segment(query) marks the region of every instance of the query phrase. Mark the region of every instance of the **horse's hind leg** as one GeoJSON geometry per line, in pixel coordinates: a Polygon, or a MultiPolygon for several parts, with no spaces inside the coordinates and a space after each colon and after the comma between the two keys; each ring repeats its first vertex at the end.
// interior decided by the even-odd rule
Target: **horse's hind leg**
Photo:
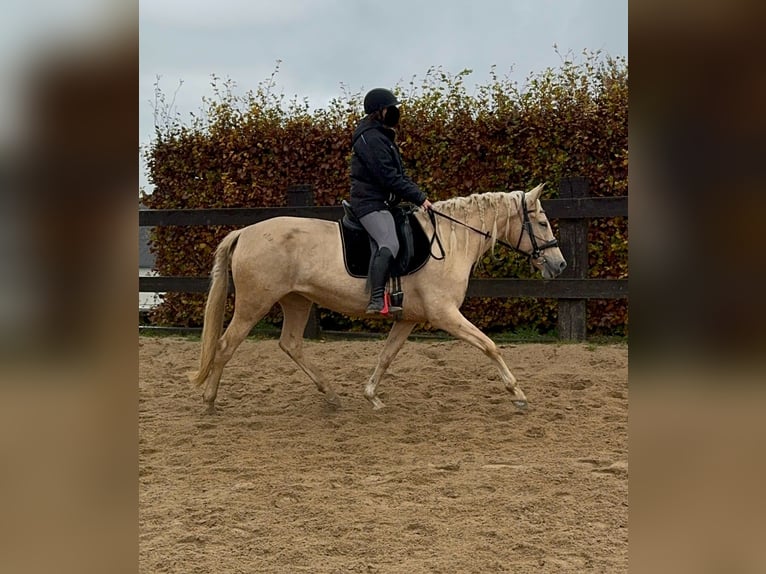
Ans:
{"type": "Polygon", "coordinates": [[[283,324],[279,344],[280,348],[303,370],[316,385],[320,392],[325,395],[325,400],[334,407],[340,407],[340,400],[331,384],[326,381],[321,373],[308,363],[303,354],[303,334],[312,306],[312,302],[301,295],[291,293],[280,299],[279,303],[283,312],[283,324]]]}
{"type": "Polygon", "coordinates": [[[526,396],[516,383],[516,379],[510,371],[501,356],[494,342],[469,321],[456,308],[446,312],[437,319],[429,318],[432,325],[445,331],[460,339],[465,341],[478,348],[495,363],[503,380],[505,387],[511,394],[515,406],[521,409],[526,408],[527,404],[526,396]]]}
{"type": "Polygon", "coordinates": [[[215,413],[215,402],[222,373],[226,364],[231,358],[238,347],[247,336],[252,328],[265,312],[259,315],[254,319],[248,319],[235,309],[233,318],[218,342],[213,365],[205,383],[205,389],[202,397],[207,406],[207,413],[215,413]]]}
{"type": "Polygon", "coordinates": [[[365,397],[372,403],[374,409],[379,409],[385,406],[376,393],[376,389],[385,372],[400,350],[414,327],[416,323],[409,321],[397,321],[394,324],[387,338],[383,349],[380,355],[374,372],[365,386],[364,393],[365,397]]]}

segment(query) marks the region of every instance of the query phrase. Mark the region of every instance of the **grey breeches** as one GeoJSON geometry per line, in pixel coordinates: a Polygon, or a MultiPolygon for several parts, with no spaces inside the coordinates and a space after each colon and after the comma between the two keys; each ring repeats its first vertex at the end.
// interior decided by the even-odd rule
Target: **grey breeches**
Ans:
{"type": "Polygon", "coordinates": [[[387,210],[376,211],[359,218],[360,222],[377,244],[379,249],[387,247],[395,258],[398,254],[399,246],[393,215],[387,210]]]}

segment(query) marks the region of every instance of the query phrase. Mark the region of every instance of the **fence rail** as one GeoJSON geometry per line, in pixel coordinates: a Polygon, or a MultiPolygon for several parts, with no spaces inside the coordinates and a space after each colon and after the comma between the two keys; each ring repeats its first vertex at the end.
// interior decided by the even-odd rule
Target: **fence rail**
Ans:
{"type": "MultiPolygon", "coordinates": [[[[627,280],[617,279],[557,279],[548,281],[535,279],[492,279],[474,278],[469,281],[467,297],[507,298],[514,297],[533,297],[557,299],[604,299],[627,298],[627,280]]],[[[139,278],[139,292],[181,292],[194,293],[207,292],[210,280],[209,276],[148,276],[139,278]]],[[[229,292],[234,293],[233,282],[229,282],[229,292]]]]}
{"type": "MultiPolygon", "coordinates": [[[[247,225],[278,216],[289,216],[308,217],[327,220],[338,220],[343,216],[342,206],[317,206],[310,207],[226,208],[204,209],[139,209],[139,226],[148,226],[199,225],[203,226],[220,225],[247,225]]],[[[609,197],[603,198],[571,199],[551,199],[540,201],[549,219],[578,219],[622,216],[627,215],[627,197],[609,197]]]]}
{"type": "MultiPolygon", "coordinates": [[[[628,196],[600,198],[588,198],[588,181],[582,178],[569,178],[561,181],[559,187],[560,198],[541,201],[549,219],[559,220],[559,244],[568,266],[561,277],[553,280],[533,279],[469,279],[467,297],[487,297],[494,298],[527,297],[558,299],[558,337],[565,340],[584,340],[586,336],[586,299],[617,299],[628,298],[628,279],[588,279],[587,231],[589,219],[596,218],[628,217],[628,196]]],[[[339,220],[343,214],[341,206],[313,206],[313,193],[311,187],[303,185],[288,189],[288,207],[197,209],[139,209],[139,227],[162,226],[223,225],[244,226],[277,216],[309,217],[328,220],[339,220]]],[[[139,278],[139,292],[206,292],[209,284],[209,276],[148,276],[139,278]]],[[[306,332],[307,336],[319,336],[318,322],[314,313],[306,332]]]]}

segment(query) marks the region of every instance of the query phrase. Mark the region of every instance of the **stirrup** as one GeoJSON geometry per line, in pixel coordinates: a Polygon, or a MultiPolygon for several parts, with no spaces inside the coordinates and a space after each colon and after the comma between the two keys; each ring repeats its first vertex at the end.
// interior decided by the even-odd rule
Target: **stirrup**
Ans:
{"type": "Polygon", "coordinates": [[[392,306],[390,300],[390,294],[385,291],[383,298],[382,307],[378,301],[371,301],[366,310],[366,314],[370,315],[377,314],[386,315],[402,311],[402,308],[398,306],[392,306]]]}

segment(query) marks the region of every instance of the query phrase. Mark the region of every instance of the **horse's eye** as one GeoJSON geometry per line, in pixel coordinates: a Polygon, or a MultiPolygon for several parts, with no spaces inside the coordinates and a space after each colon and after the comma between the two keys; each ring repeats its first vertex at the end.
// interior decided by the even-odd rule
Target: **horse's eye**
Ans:
{"type": "Polygon", "coordinates": [[[548,227],[548,222],[546,221],[540,221],[539,224],[543,227],[548,227]]]}

